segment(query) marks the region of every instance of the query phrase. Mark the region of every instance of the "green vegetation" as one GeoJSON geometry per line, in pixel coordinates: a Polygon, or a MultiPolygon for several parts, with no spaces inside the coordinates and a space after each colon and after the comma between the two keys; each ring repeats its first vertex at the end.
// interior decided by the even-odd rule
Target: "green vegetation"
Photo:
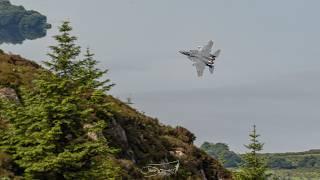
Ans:
{"type": "MultiPolygon", "coordinates": [[[[267,167],[270,168],[270,174],[272,174],[272,178],[281,179],[290,177],[290,179],[301,179],[305,178],[314,179],[320,179],[320,172],[319,168],[320,160],[320,150],[312,150],[308,151],[302,152],[278,153],[270,153],[260,154],[266,161],[267,167]]],[[[243,162],[242,157],[244,156],[240,154],[233,155],[236,154],[229,150],[228,145],[221,143],[210,143],[206,142],[200,147],[210,155],[217,158],[222,162],[224,162],[224,166],[233,170],[237,171],[243,162]],[[232,156],[227,156],[224,154],[232,154],[232,156]],[[242,160],[239,162],[239,158],[242,160]],[[233,166],[227,166],[229,165],[235,165],[233,166]],[[225,163],[228,162],[228,164],[225,163]]]]}
{"type": "Polygon", "coordinates": [[[298,169],[273,169],[269,171],[272,175],[271,178],[279,180],[285,179],[292,180],[307,180],[305,179],[312,180],[319,180],[320,178],[320,169],[318,168],[300,168],[298,169]]]}
{"type": "Polygon", "coordinates": [[[303,179],[312,179],[316,180],[320,179],[320,170],[319,166],[320,162],[320,150],[310,150],[310,151],[291,153],[273,153],[263,154],[268,161],[268,163],[269,167],[273,167],[271,173],[275,175],[273,176],[284,178],[289,177],[294,180],[303,179]]]}
{"type": "Polygon", "coordinates": [[[0,44],[5,43],[11,43],[15,44],[22,43],[26,39],[34,39],[42,37],[46,35],[46,30],[52,26],[47,24],[47,20],[46,16],[42,15],[38,12],[32,10],[28,11],[22,6],[18,6],[12,5],[9,1],[5,0],[1,0],[0,3],[0,44]]]}
{"type": "Polygon", "coordinates": [[[60,27],[61,34],[55,37],[57,45],[50,47],[51,51],[49,55],[51,60],[44,62],[49,69],[45,69],[33,62],[16,55],[0,54],[0,149],[0,178],[11,179],[25,178],[30,179],[109,179],[115,177],[125,179],[144,179],[140,169],[151,163],[158,163],[179,160],[180,164],[179,171],[171,178],[178,179],[201,179],[205,177],[209,179],[227,179],[231,176],[230,172],[222,167],[220,163],[193,145],[195,138],[193,134],[183,127],[172,127],[161,124],[157,119],[148,117],[115,98],[105,94],[114,85],[109,83],[109,80],[99,81],[107,71],[96,69],[97,62],[90,50],[86,51],[84,59],[79,56],[80,47],[75,44],[76,38],[70,35],[71,28],[67,22],[60,27]]]}
{"type": "Polygon", "coordinates": [[[219,143],[213,144],[215,143],[204,142],[201,146],[200,148],[223,163],[224,166],[228,168],[233,167],[238,167],[242,162],[242,160],[239,155],[232,151],[230,151],[228,145],[223,143],[219,143]]]}
{"type": "Polygon", "coordinates": [[[117,168],[107,154],[115,151],[108,147],[106,140],[103,136],[99,136],[107,123],[101,118],[108,119],[108,104],[104,101],[105,97],[104,92],[100,89],[106,89],[110,87],[104,83],[97,80],[105,73],[97,69],[93,69],[97,63],[92,59],[92,54],[87,54],[87,58],[79,61],[75,61],[80,52],[80,48],[73,43],[77,39],[69,34],[71,28],[66,21],[60,28],[61,35],[55,37],[59,45],[50,47],[54,51],[50,54],[51,60],[46,62],[51,72],[45,71],[41,72],[37,78],[32,89],[20,89],[20,99],[21,103],[10,101],[3,101],[1,105],[1,111],[2,118],[7,120],[11,125],[1,138],[0,148],[4,152],[12,156],[13,160],[19,167],[24,169],[23,176],[27,179],[53,178],[58,179],[103,179],[114,178],[117,173],[117,168]]]}
{"type": "MultiPolygon", "coordinates": [[[[266,160],[268,167],[274,169],[287,169],[310,168],[320,168],[320,150],[311,150],[309,151],[301,152],[279,153],[269,153],[261,154],[266,160]]],[[[237,154],[232,151],[230,151],[228,145],[223,143],[217,143],[215,144],[213,143],[206,142],[201,145],[201,149],[210,155],[217,158],[222,162],[224,162],[225,167],[232,168],[236,168],[240,166],[243,162],[241,159],[242,155],[241,154],[237,154]],[[226,154],[231,154],[227,157],[226,154]]]]}
{"type": "Polygon", "coordinates": [[[256,127],[255,124],[253,127],[253,131],[249,134],[251,143],[245,146],[250,152],[247,153],[242,156],[244,162],[240,167],[234,174],[235,179],[244,180],[263,180],[267,179],[270,175],[266,173],[267,169],[265,159],[258,154],[263,148],[264,144],[260,143],[257,138],[261,135],[256,133],[256,127]]]}
{"type": "Polygon", "coordinates": [[[293,153],[268,153],[263,155],[268,159],[268,165],[273,168],[283,169],[287,169],[308,168],[319,168],[320,166],[320,151],[318,150],[311,150],[309,151],[293,153]]]}

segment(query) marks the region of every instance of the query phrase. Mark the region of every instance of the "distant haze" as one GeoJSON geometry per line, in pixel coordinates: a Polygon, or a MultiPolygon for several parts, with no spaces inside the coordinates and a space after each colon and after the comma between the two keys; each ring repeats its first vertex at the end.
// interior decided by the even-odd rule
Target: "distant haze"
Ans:
{"type": "MultiPolygon", "coordinates": [[[[207,141],[216,142],[225,142],[238,152],[244,151],[243,144],[248,142],[248,133],[252,125],[256,124],[262,140],[265,144],[265,151],[273,152],[288,151],[296,151],[319,148],[320,130],[319,112],[320,88],[319,82],[320,72],[319,36],[320,26],[318,22],[320,1],[282,0],[257,1],[245,0],[241,1],[233,0],[218,1],[214,0],[195,1],[183,0],[135,0],[109,1],[93,0],[88,1],[66,0],[12,0],[12,4],[22,4],[28,9],[34,9],[48,16],[48,21],[53,24],[53,30],[49,30],[49,37],[56,33],[55,27],[63,20],[70,20],[82,47],[90,46],[96,54],[97,59],[101,61],[101,68],[110,68],[109,76],[117,85],[110,93],[123,99],[130,96],[138,109],[154,117],[158,117],[165,124],[185,126],[197,135],[197,144],[207,141]],[[197,78],[195,69],[187,59],[178,53],[179,50],[188,50],[204,44],[211,39],[215,42],[214,47],[222,49],[221,56],[217,59],[216,70],[213,76],[206,71],[203,78],[197,78]]],[[[26,41],[22,46],[2,45],[0,48],[40,61],[46,58],[47,46],[52,45],[52,39],[50,37],[32,41],[26,41]]]]}

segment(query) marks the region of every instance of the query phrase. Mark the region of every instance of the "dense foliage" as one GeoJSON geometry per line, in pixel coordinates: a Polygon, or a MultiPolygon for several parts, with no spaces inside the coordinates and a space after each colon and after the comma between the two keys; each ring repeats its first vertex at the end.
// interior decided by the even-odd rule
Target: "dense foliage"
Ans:
{"type": "Polygon", "coordinates": [[[281,169],[285,169],[314,168],[319,168],[320,166],[320,151],[318,150],[312,150],[310,151],[301,152],[293,153],[271,153],[263,154],[268,161],[268,166],[274,168],[281,169]]]}
{"type": "Polygon", "coordinates": [[[109,89],[111,85],[105,84],[109,81],[100,82],[98,79],[106,72],[95,68],[96,62],[88,49],[85,60],[77,60],[81,48],[73,43],[77,39],[68,33],[72,30],[68,22],[64,22],[60,29],[61,35],[54,36],[59,45],[51,47],[52,53],[49,54],[52,59],[45,63],[51,71],[43,70],[34,82],[32,89],[20,89],[20,102],[6,100],[2,100],[0,113],[2,118],[6,120],[11,124],[1,137],[0,150],[12,156],[14,162],[22,171],[21,175],[28,179],[103,179],[114,178],[117,174],[118,169],[114,164],[110,155],[116,150],[108,147],[106,139],[102,134],[102,130],[106,127],[106,120],[110,116],[108,110],[109,103],[105,101],[105,90],[109,89]]]}
{"type": "Polygon", "coordinates": [[[235,167],[240,166],[238,165],[242,163],[242,161],[239,155],[229,149],[228,145],[223,143],[218,143],[214,144],[214,143],[205,142],[199,147],[210,155],[216,158],[222,162],[225,167],[235,167]]]}
{"type": "Polygon", "coordinates": [[[0,3],[0,44],[5,43],[14,43],[12,44],[22,43],[26,39],[34,39],[45,36],[47,28],[50,28],[50,26],[47,22],[47,18],[43,15],[38,12],[32,10],[28,11],[22,6],[18,6],[12,5],[9,1],[5,0],[1,0],[0,3]]]}

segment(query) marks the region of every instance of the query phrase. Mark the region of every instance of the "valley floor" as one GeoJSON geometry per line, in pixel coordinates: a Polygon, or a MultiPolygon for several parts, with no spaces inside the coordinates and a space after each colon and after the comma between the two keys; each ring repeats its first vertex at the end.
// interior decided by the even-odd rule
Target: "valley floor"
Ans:
{"type": "Polygon", "coordinates": [[[320,169],[318,168],[299,168],[297,169],[274,169],[270,171],[270,172],[275,175],[272,177],[279,177],[279,179],[283,179],[298,180],[319,180],[320,178],[320,169]]]}

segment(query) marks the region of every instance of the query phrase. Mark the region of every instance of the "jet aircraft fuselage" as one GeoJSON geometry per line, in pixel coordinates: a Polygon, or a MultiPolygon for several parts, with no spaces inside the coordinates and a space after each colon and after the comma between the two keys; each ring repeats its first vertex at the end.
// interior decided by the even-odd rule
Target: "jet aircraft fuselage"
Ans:
{"type": "Polygon", "coordinates": [[[214,69],[214,62],[219,55],[220,54],[220,50],[218,50],[213,54],[211,54],[211,52],[213,45],[213,41],[210,40],[205,46],[201,47],[200,47],[196,50],[182,51],[178,51],[182,54],[186,56],[193,62],[193,66],[195,66],[199,77],[203,75],[203,72],[206,66],[210,67],[209,68],[210,73],[212,74],[214,69]]]}
{"type": "Polygon", "coordinates": [[[193,50],[189,50],[191,51],[178,51],[182,54],[185,55],[189,58],[198,58],[208,66],[211,67],[215,64],[214,63],[216,56],[215,56],[211,54],[208,56],[204,56],[202,55],[198,52],[193,52],[193,50]]]}
{"type": "Polygon", "coordinates": [[[208,44],[203,47],[198,48],[198,50],[180,51],[179,52],[184,55],[185,55],[195,64],[192,64],[196,67],[197,73],[199,77],[202,76],[202,75],[206,65],[207,67],[208,65],[210,73],[213,73],[214,67],[214,62],[219,55],[220,54],[220,50],[218,50],[213,54],[211,54],[211,52],[213,45],[213,41],[209,41],[208,44]]]}

